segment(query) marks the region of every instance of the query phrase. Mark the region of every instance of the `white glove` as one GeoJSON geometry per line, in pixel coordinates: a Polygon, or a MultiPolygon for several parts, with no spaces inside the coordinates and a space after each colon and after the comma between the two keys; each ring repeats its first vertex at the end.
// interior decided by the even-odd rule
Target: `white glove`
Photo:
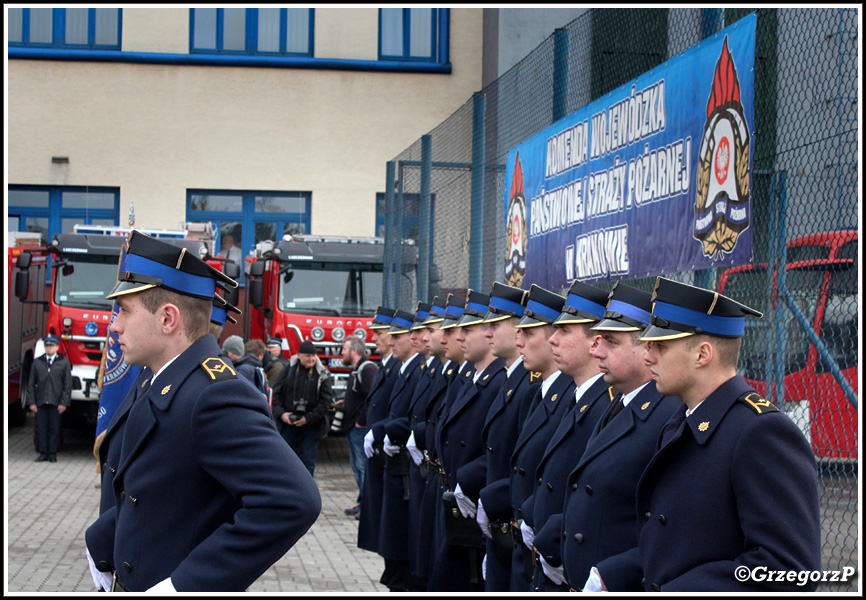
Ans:
{"type": "Polygon", "coordinates": [[[406,444],[406,447],[412,457],[413,461],[416,465],[420,465],[423,460],[423,454],[417,447],[414,436],[414,430],[410,436],[406,444]]]}
{"type": "Polygon", "coordinates": [[[384,438],[383,448],[386,454],[390,456],[394,456],[400,453],[400,445],[393,445],[390,440],[388,435],[386,434],[384,438]]]}
{"type": "Polygon", "coordinates": [[[86,555],[92,578],[97,591],[103,591],[107,592],[111,591],[111,587],[113,578],[111,573],[99,571],[96,567],[88,548],[86,548],[86,555]]]}
{"type": "Polygon", "coordinates": [[[524,544],[530,549],[534,548],[533,547],[534,537],[534,532],[531,527],[526,524],[522,519],[520,522],[520,528],[524,544]]]}
{"type": "Polygon", "coordinates": [[[172,593],[177,591],[173,586],[169,577],[164,580],[156,584],[150,588],[146,590],[146,592],[165,593],[172,592],[172,593]]]}
{"type": "Polygon", "coordinates": [[[373,446],[372,448],[373,440],[373,433],[372,429],[367,432],[364,438],[364,450],[365,454],[368,459],[372,458],[373,454],[373,446]]]}
{"type": "Polygon", "coordinates": [[[604,592],[608,591],[604,587],[600,574],[595,566],[591,570],[590,574],[582,590],[584,592],[604,592]]]}
{"type": "Polygon", "coordinates": [[[457,484],[454,493],[459,509],[464,518],[475,518],[477,510],[474,502],[463,494],[459,484],[457,484]]]}
{"type": "Polygon", "coordinates": [[[486,570],[487,556],[489,556],[485,553],[482,563],[482,577],[486,582],[486,570]]]}
{"type": "Polygon", "coordinates": [[[546,562],[543,557],[539,556],[541,561],[543,573],[557,585],[562,585],[566,583],[564,576],[564,569],[562,565],[558,567],[553,567],[546,562]]]}
{"type": "Polygon", "coordinates": [[[479,497],[477,508],[476,521],[484,534],[489,538],[492,539],[492,534],[490,528],[489,519],[483,507],[481,499],[479,497]]]}

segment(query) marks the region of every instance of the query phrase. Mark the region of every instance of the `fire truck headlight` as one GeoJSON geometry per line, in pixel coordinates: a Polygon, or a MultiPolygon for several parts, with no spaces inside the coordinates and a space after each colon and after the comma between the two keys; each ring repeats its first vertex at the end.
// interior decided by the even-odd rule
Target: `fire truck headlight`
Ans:
{"type": "Polygon", "coordinates": [[[87,335],[92,336],[96,335],[98,332],[98,324],[92,321],[90,321],[85,324],[84,330],[87,335]]]}
{"type": "Polygon", "coordinates": [[[317,326],[312,329],[310,334],[313,341],[320,341],[325,337],[325,332],[323,328],[319,326],[317,326]]]}
{"type": "Polygon", "coordinates": [[[366,330],[362,328],[359,328],[354,331],[353,335],[354,335],[365,341],[367,337],[367,333],[366,330]]]}
{"type": "Polygon", "coordinates": [[[346,333],[344,329],[340,327],[337,327],[332,330],[332,337],[335,341],[340,342],[345,338],[346,333]]]}
{"type": "Polygon", "coordinates": [[[70,317],[66,317],[62,319],[62,324],[65,329],[70,329],[72,325],[72,318],[70,317]]]}

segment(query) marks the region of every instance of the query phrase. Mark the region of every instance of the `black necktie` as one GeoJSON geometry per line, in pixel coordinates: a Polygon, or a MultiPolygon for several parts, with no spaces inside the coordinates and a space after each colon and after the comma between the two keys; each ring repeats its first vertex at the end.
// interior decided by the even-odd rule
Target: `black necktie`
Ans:
{"type": "Polygon", "coordinates": [[[602,429],[607,426],[612,419],[624,408],[623,396],[621,394],[617,399],[613,401],[613,404],[605,414],[603,420],[601,427],[602,429]]]}

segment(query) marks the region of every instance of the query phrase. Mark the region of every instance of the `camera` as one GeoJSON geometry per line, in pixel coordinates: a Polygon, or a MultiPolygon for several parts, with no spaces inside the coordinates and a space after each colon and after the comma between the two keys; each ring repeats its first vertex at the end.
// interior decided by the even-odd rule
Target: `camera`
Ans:
{"type": "Polygon", "coordinates": [[[297,413],[293,413],[289,415],[289,421],[290,423],[294,423],[298,421],[305,416],[302,414],[297,413]]]}

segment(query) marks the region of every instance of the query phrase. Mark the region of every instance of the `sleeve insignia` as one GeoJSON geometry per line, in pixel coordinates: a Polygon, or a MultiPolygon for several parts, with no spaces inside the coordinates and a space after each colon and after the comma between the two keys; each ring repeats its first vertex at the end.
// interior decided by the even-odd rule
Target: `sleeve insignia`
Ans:
{"type": "MultiPolygon", "coordinates": [[[[233,368],[223,361],[222,357],[209,357],[200,364],[212,381],[220,381],[230,379],[235,379],[237,375],[233,368]]],[[[166,389],[162,392],[166,393],[166,389]]]]}

